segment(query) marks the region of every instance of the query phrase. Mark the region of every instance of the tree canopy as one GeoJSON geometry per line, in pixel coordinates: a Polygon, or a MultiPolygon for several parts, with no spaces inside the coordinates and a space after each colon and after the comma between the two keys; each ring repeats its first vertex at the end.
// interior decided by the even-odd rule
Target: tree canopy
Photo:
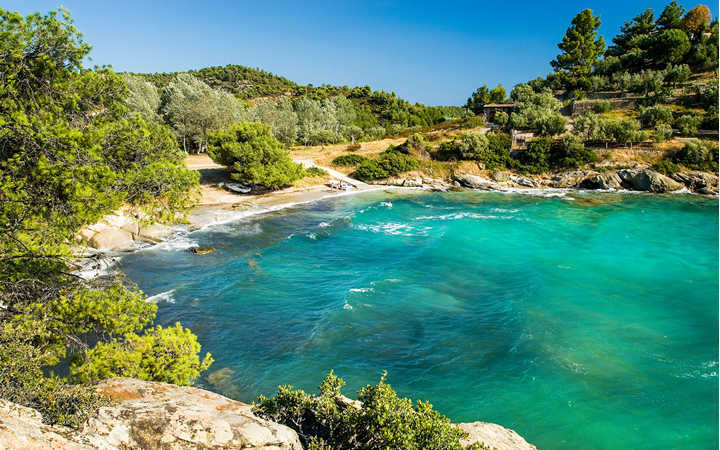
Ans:
{"type": "Polygon", "coordinates": [[[605,43],[602,36],[598,36],[598,30],[601,24],[599,16],[593,15],[593,10],[585,9],[573,19],[563,38],[562,42],[558,44],[558,48],[564,52],[551,62],[552,67],[563,74],[563,80],[566,88],[586,90],[592,86],[589,79],[593,67],[604,53],[605,49],[605,43]]]}

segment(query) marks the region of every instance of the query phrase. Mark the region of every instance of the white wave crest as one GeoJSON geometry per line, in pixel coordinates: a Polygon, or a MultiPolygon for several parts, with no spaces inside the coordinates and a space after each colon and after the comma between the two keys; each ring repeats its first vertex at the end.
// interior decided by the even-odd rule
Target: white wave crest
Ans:
{"type": "Polygon", "coordinates": [[[467,218],[472,219],[481,219],[485,220],[500,219],[508,220],[506,219],[513,219],[513,217],[509,216],[488,215],[468,212],[459,212],[457,213],[453,213],[442,215],[420,216],[414,218],[414,220],[458,220],[467,218]]]}
{"type": "Polygon", "coordinates": [[[351,292],[355,292],[362,293],[373,292],[374,290],[374,289],[370,287],[365,287],[367,288],[352,288],[348,291],[351,292]]]}
{"type": "Polygon", "coordinates": [[[187,235],[183,234],[178,234],[165,241],[158,244],[152,247],[147,248],[170,251],[179,250],[186,250],[193,247],[197,247],[198,243],[187,235]]]}
{"type": "Polygon", "coordinates": [[[175,289],[167,291],[148,297],[145,301],[152,303],[164,302],[169,303],[175,303],[175,300],[173,296],[175,289]]]}
{"type": "Polygon", "coordinates": [[[383,233],[387,235],[409,236],[427,236],[432,227],[428,226],[420,227],[413,226],[408,224],[396,223],[387,223],[372,225],[357,225],[357,229],[378,233],[383,233]]]}

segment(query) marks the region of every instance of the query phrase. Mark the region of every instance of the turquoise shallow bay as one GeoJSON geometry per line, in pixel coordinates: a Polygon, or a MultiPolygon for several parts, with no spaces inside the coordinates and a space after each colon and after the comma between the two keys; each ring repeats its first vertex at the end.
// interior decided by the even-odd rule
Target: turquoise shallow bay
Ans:
{"type": "Polygon", "coordinates": [[[399,394],[428,400],[455,422],[483,420],[511,427],[540,448],[717,448],[718,437],[718,202],[697,197],[575,193],[562,197],[467,192],[407,194],[385,192],[338,198],[238,222],[214,226],[167,244],[123,257],[120,268],[146,292],[159,302],[158,323],[169,324],[179,321],[193,330],[216,361],[209,373],[226,370],[199,380],[200,385],[249,403],[259,394],[271,395],[280,383],[313,391],[330,368],[349,383],[344,392],[351,397],[360,386],[376,382],[384,369],[399,394]],[[197,256],[181,248],[190,241],[217,249],[213,254],[197,256]]]}

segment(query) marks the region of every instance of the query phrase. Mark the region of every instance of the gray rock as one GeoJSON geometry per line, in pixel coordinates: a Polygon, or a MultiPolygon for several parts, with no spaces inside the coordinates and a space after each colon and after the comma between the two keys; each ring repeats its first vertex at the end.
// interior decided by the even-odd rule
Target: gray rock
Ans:
{"type": "Polygon", "coordinates": [[[718,176],[714,174],[696,171],[692,171],[688,172],[682,172],[672,175],[673,179],[685,185],[689,189],[696,192],[701,193],[700,190],[715,192],[718,190],[718,176]]]}
{"type": "Polygon", "coordinates": [[[468,174],[455,174],[453,179],[463,186],[475,189],[490,190],[496,190],[501,187],[496,182],[484,178],[479,176],[468,174]]]}
{"type": "Polygon", "coordinates": [[[112,251],[129,251],[135,248],[132,232],[121,229],[108,228],[98,232],[91,237],[89,242],[91,246],[99,250],[112,251]]]}
{"type": "Polygon", "coordinates": [[[529,443],[514,431],[493,423],[477,422],[461,423],[456,425],[469,434],[469,437],[461,441],[461,445],[466,447],[476,443],[481,444],[487,447],[499,450],[537,450],[535,446],[529,443]]]}
{"type": "Polygon", "coordinates": [[[586,178],[590,174],[595,172],[584,171],[580,170],[576,170],[574,171],[564,172],[554,175],[551,181],[550,186],[558,188],[569,188],[578,186],[582,180],[586,178]]]}
{"type": "Polygon", "coordinates": [[[654,171],[646,169],[642,170],[637,170],[623,169],[617,172],[622,182],[622,186],[628,189],[640,191],[646,191],[659,193],[675,191],[683,188],[684,186],[676,181],[666,176],[654,171]]]}
{"type": "Polygon", "coordinates": [[[622,189],[622,180],[616,172],[607,172],[609,173],[593,174],[588,176],[580,182],[578,186],[583,189],[622,189]]]}
{"type": "Polygon", "coordinates": [[[538,185],[537,181],[534,179],[526,177],[512,175],[510,178],[511,181],[516,184],[521,186],[528,187],[537,187],[538,185]]]}

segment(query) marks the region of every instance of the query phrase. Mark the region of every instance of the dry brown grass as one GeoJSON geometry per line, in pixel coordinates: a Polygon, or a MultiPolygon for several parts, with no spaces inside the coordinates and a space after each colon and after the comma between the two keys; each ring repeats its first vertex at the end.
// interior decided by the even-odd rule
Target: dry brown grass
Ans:
{"type": "MultiPolygon", "coordinates": [[[[318,165],[325,166],[330,166],[332,160],[338,156],[346,154],[356,154],[368,157],[373,157],[387,149],[391,145],[399,145],[405,142],[406,138],[402,137],[398,138],[391,138],[374,141],[360,143],[361,148],[353,151],[347,151],[348,143],[330,145],[310,146],[298,146],[290,148],[290,153],[293,158],[300,159],[313,159],[318,165]]],[[[343,171],[341,167],[336,169],[343,171]]]]}

